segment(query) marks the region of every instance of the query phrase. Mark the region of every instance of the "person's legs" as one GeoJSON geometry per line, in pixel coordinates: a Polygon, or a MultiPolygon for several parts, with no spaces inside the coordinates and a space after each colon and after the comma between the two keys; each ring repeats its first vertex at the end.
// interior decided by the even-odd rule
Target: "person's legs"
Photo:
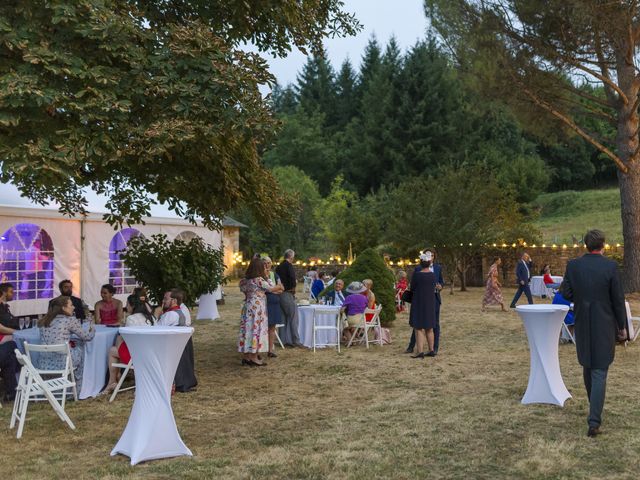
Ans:
{"type": "MultiPolygon", "coordinates": [[[[596,428],[600,426],[602,421],[602,412],[604,405],[606,390],[606,381],[608,369],[590,369],[590,381],[587,390],[589,398],[590,407],[588,419],[588,423],[589,427],[596,428]]],[[[586,377],[585,379],[585,387],[586,385],[586,377]]]]}
{"type": "Polygon", "coordinates": [[[416,343],[416,334],[414,329],[412,329],[412,332],[409,344],[406,350],[406,352],[408,352],[412,353],[415,347],[416,343]]]}
{"type": "Polygon", "coordinates": [[[281,294],[281,305],[283,313],[285,314],[287,335],[293,345],[300,345],[300,341],[298,329],[298,322],[297,307],[294,296],[289,292],[285,292],[281,294]]]}
{"type": "Polygon", "coordinates": [[[276,326],[271,324],[268,328],[268,352],[270,353],[274,353],[274,348],[275,336],[276,326]]]}
{"type": "Polygon", "coordinates": [[[533,304],[532,294],[531,293],[530,287],[528,284],[523,287],[523,290],[526,296],[529,305],[533,304]]]}
{"type": "Polygon", "coordinates": [[[510,306],[512,307],[510,308],[515,308],[516,304],[521,296],[524,290],[524,287],[521,285],[519,285],[517,290],[514,296],[510,306]]]}
{"type": "Polygon", "coordinates": [[[4,382],[6,399],[10,401],[15,398],[17,383],[16,378],[16,374],[19,368],[19,366],[14,351],[17,347],[14,341],[10,341],[0,345],[0,373],[4,382]]]}
{"type": "MultiPolygon", "coordinates": [[[[292,338],[290,330],[291,328],[291,318],[293,314],[292,304],[291,299],[292,298],[291,294],[287,292],[283,292],[280,297],[280,303],[282,314],[283,322],[285,326],[282,330],[283,338],[286,346],[292,343],[292,338]]],[[[295,301],[294,306],[295,308],[295,301]]]]}
{"type": "Polygon", "coordinates": [[[426,341],[428,346],[429,352],[434,352],[434,329],[426,329],[425,331],[426,341]]]}
{"type": "Polygon", "coordinates": [[[435,313],[436,323],[433,332],[434,339],[433,344],[433,348],[431,349],[437,353],[439,349],[440,331],[440,304],[436,301],[436,308],[435,313]]]}
{"type": "Polygon", "coordinates": [[[113,364],[119,362],[119,357],[118,348],[114,346],[111,346],[108,352],[109,379],[107,384],[109,389],[113,384],[116,384],[118,380],[118,374],[119,368],[113,366],[113,364]]]}
{"type": "Polygon", "coordinates": [[[413,329],[416,333],[416,338],[417,350],[417,354],[424,353],[425,338],[424,331],[423,329],[413,329]]]}

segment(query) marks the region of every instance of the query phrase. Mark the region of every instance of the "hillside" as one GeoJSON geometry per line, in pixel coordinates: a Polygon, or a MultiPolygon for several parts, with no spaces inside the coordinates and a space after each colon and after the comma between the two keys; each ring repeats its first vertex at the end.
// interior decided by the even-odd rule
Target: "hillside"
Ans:
{"type": "Polygon", "coordinates": [[[622,230],[620,212],[620,200],[618,188],[609,189],[578,191],[565,191],[540,195],[533,204],[540,210],[540,215],[535,224],[542,232],[542,241],[546,243],[570,244],[574,241],[572,235],[579,240],[589,228],[598,228],[604,231],[609,243],[622,243],[622,230]]]}

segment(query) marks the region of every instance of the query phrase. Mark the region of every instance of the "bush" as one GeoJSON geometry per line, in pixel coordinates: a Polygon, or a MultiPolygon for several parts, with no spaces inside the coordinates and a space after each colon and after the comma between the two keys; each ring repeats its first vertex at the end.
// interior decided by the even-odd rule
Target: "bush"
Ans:
{"type": "Polygon", "coordinates": [[[169,241],[166,235],[158,234],[148,239],[142,236],[132,238],[128,243],[127,248],[122,254],[122,258],[132,274],[141,285],[145,287],[150,296],[156,303],[160,303],[165,292],[173,288],[181,288],[185,293],[185,303],[191,307],[200,295],[214,291],[224,280],[223,273],[224,269],[222,249],[217,249],[207,244],[198,236],[187,242],[180,240],[169,241]]]}
{"type": "Polygon", "coordinates": [[[343,280],[345,284],[345,288],[353,281],[361,281],[365,279],[370,279],[374,282],[372,290],[376,297],[376,303],[382,305],[381,320],[383,325],[387,326],[392,323],[395,319],[396,312],[395,307],[395,280],[393,274],[386,265],[382,256],[375,252],[373,249],[369,248],[360,253],[352,265],[339,274],[337,278],[343,280]]]}

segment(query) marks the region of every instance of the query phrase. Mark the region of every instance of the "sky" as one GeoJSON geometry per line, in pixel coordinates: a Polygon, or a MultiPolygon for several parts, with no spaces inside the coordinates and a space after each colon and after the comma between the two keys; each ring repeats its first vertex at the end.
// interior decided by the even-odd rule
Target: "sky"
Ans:
{"type": "MultiPolygon", "coordinates": [[[[355,36],[343,38],[326,39],[325,44],[329,58],[336,71],[347,56],[356,69],[359,65],[364,48],[373,33],[380,44],[384,46],[392,35],[395,35],[398,43],[403,52],[415,44],[417,40],[425,37],[427,22],[424,11],[424,0],[344,0],[344,10],[350,13],[355,13],[356,17],[364,28],[355,36]]],[[[285,58],[275,58],[267,57],[271,71],[281,85],[295,83],[297,75],[306,61],[306,56],[296,50],[285,58]]]]}

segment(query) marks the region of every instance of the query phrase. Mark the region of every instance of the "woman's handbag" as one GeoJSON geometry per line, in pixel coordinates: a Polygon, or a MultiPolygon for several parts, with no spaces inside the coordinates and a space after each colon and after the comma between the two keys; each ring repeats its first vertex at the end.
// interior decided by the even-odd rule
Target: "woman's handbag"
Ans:
{"type": "Polygon", "coordinates": [[[411,303],[412,302],[413,292],[410,290],[408,289],[403,292],[402,297],[401,297],[403,302],[407,303],[411,303]]]}

